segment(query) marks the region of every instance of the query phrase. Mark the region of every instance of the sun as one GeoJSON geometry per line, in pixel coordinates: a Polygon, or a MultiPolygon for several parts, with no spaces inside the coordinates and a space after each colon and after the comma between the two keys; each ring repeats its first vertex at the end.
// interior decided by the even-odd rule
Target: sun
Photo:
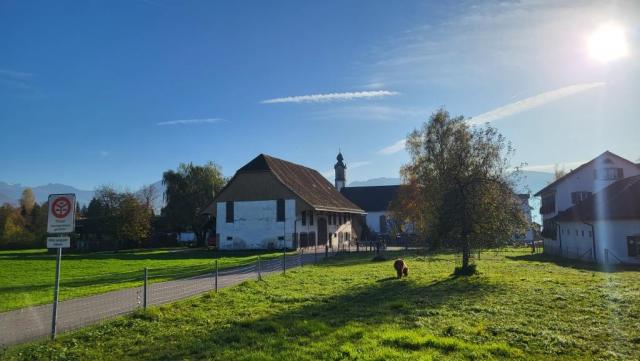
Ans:
{"type": "Polygon", "coordinates": [[[624,28],[615,24],[602,24],[592,32],[588,39],[588,48],[590,57],[600,62],[605,63],[627,56],[629,52],[629,49],[624,28]]]}

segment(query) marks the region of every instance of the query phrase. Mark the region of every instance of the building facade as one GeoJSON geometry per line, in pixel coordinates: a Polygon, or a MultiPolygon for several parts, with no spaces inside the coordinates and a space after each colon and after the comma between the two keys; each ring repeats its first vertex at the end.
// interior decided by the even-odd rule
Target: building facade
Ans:
{"type": "Polygon", "coordinates": [[[545,240],[545,245],[548,243],[553,245],[553,241],[557,241],[557,227],[552,220],[555,216],[586,199],[591,195],[601,190],[619,180],[640,174],[640,167],[632,162],[606,150],[594,159],[584,164],[548,185],[534,195],[541,198],[541,205],[540,212],[542,216],[543,224],[542,235],[545,240]]]}
{"type": "Polygon", "coordinates": [[[215,197],[213,202],[204,213],[216,218],[216,246],[222,250],[290,248],[326,246],[333,248],[343,248],[358,237],[358,221],[365,212],[343,196],[316,170],[267,155],[261,154],[236,172],[225,188],[215,197]]]}

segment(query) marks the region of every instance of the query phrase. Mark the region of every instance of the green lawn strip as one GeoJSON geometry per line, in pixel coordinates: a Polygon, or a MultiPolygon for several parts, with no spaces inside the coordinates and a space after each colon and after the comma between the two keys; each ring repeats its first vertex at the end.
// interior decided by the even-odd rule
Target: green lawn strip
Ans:
{"type": "MultiPolygon", "coordinates": [[[[640,272],[631,270],[606,273],[577,264],[563,267],[545,256],[526,256],[519,252],[504,252],[476,260],[481,274],[473,277],[451,277],[457,258],[452,255],[422,256],[405,256],[410,268],[409,278],[395,280],[391,262],[371,262],[372,255],[342,255],[320,265],[295,269],[285,275],[270,276],[263,281],[247,281],[238,286],[173,304],[156,307],[61,336],[57,341],[32,343],[7,349],[0,357],[9,360],[29,359],[74,360],[99,359],[146,359],[150,360],[185,359],[246,360],[463,360],[467,359],[590,360],[632,360],[640,358],[640,330],[637,320],[640,308],[640,272]]],[[[388,254],[390,259],[401,254],[388,254]]]]}
{"type": "MultiPolygon", "coordinates": [[[[105,252],[86,254],[64,254],[61,266],[60,300],[93,295],[115,290],[140,286],[142,283],[144,266],[149,268],[149,281],[153,283],[194,276],[207,273],[213,273],[215,258],[219,263],[219,270],[240,266],[256,261],[257,255],[266,260],[281,257],[282,252],[217,252],[200,249],[163,249],[143,251],[105,252]]],[[[55,255],[42,250],[29,250],[27,251],[0,251],[0,312],[24,307],[50,303],[52,299],[55,268],[55,255]]]]}

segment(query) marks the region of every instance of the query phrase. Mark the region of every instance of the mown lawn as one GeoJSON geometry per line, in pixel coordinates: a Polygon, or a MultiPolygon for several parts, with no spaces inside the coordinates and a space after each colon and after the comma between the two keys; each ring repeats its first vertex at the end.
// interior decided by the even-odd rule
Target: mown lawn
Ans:
{"type": "MultiPolygon", "coordinates": [[[[218,259],[220,269],[244,264],[255,260],[259,253],[264,259],[281,256],[280,252],[217,252],[200,249],[164,249],[138,251],[106,252],[87,254],[63,254],[61,270],[60,296],[61,300],[96,294],[119,289],[140,286],[144,268],[148,266],[150,282],[157,282],[186,277],[213,271],[214,259],[218,259]]],[[[29,306],[52,303],[55,272],[55,254],[50,254],[45,250],[24,250],[22,251],[0,251],[0,312],[29,306]]]]}
{"type": "Polygon", "coordinates": [[[466,278],[450,276],[456,261],[453,255],[406,256],[410,269],[409,278],[394,280],[391,261],[371,262],[371,255],[343,255],[320,265],[294,269],[284,275],[271,276],[262,281],[248,281],[240,285],[194,299],[155,308],[64,335],[54,342],[42,342],[13,347],[0,356],[5,359],[89,360],[100,359],[188,360],[193,359],[237,360],[451,360],[478,359],[587,360],[640,360],[640,271],[632,269],[606,273],[586,265],[556,262],[541,255],[527,255],[522,252],[495,254],[485,252],[477,263],[482,274],[466,278]]]}

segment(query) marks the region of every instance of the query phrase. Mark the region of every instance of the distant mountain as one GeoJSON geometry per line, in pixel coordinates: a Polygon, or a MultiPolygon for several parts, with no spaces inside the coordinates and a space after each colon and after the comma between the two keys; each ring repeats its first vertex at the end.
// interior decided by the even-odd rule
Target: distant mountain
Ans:
{"type": "Polygon", "coordinates": [[[374,186],[397,185],[401,184],[401,178],[391,178],[381,177],[379,178],[375,178],[363,181],[355,181],[348,184],[348,188],[349,187],[374,186]]]}
{"type": "Polygon", "coordinates": [[[532,195],[536,193],[549,184],[554,180],[554,174],[550,173],[534,171],[521,171],[521,177],[520,181],[517,185],[516,191],[520,193],[526,193],[531,192],[532,195]]]}
{"type": "MultiPolygon", "coordinates": [[[[81,204],[88,204],[92,198],[94,193],[93,191],[81,190],[71,186],[60,184],[50,183],[50,184],[32,187],[31,188],[38,203],[46,202],[49,194],[64,193],[75,193],[77,201],[81,204]]],[[[0,203],[4,203],[6,202],[14,204],[19,203],[23,190],[28,187],[20,184],[11,184],[4,182],[0,182],[0,203]]]]}
{"type": "MultiPolygon", "coordinates": [[[[94,191],[84,190],[78,189],[72,186],[62,184],[50,183],[50,184],[32,187],[36,201],[40,204],[48,200],[49,194],[66,193],[74,193],[78,202],[82,205],[88,205],[94,195],[94,191]]],[[[23,190],[28,187],[20,184],[11,184],[4,182],[0,182],[0,204],[9,203],[13,205],[17,205],[21,197],[23,190]]],[[[160,210],[163,206],[163,195],[165,188],[160,181],[152,184],[156,190],[157,196],[154,203],[154,209],[158,215],[160,210]]]]}

